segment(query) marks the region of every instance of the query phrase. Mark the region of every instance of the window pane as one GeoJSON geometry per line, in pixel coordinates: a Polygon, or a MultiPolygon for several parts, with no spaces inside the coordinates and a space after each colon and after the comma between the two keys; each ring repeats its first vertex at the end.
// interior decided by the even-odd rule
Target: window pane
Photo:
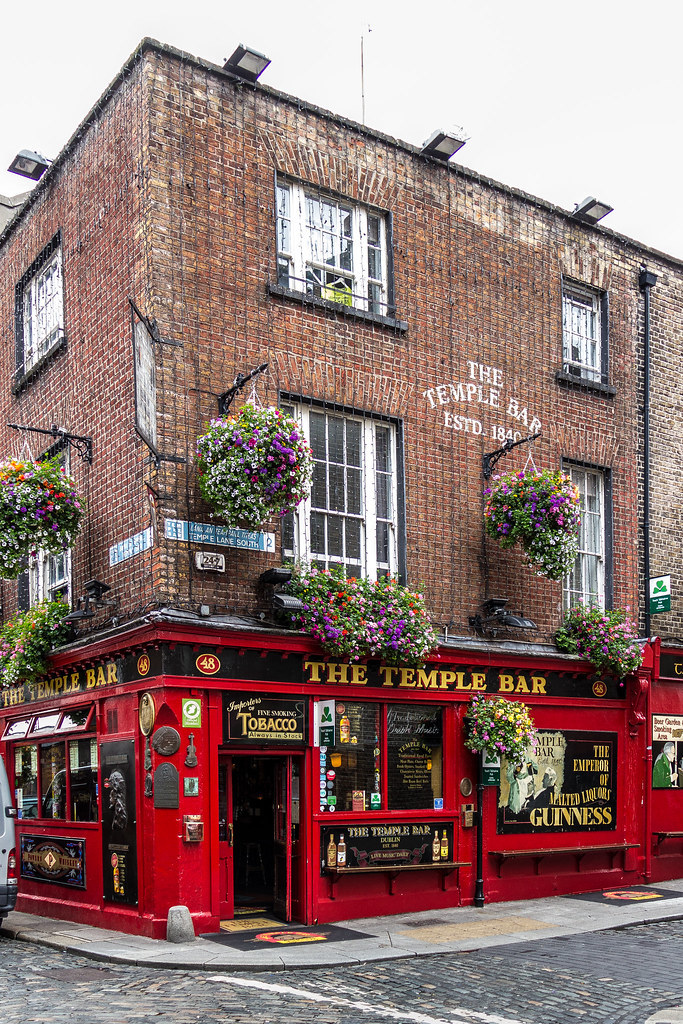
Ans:
{"type": "Polygon", "coordinates": [[[319,508],[327,508],[327,492],[326,469],[325,464],[321,462],[314,463],[311,493],[311,501],[313,506],[319,508]]]}
{"type": "Polygon", "coordinates": [[[345,476],[343,466],[329,465],[329,508],[335,511],[345,512],[345,476]]]}
{"type": "Polygon", "coordinates": [[[335,744],[327,748],[327,768],[336,774],[326,790],[327,805],[335,807],[337,811],[371,810],[371,793],[379,794],[381,774],[379,737],[380,715],[380,704],[351,703],[337,700],[335,719],[335,744]]]}
{"type": "Polygon", "coordinates": [[[38,814],[37,790],[38,772],[38,755],[36,745],[15,747],[15,780],[18,815],[21,818],[36,818],[38,814]]]}
{"type": "Polygon", "coordinates": [[[376,551],[378,565],[384,566],[388,566],[389,562],[389,526],[386,522],[378,521],[377,526],[377,553],[376,551]]]}
{"type": "Polygon", "coordinates": [[[343,545],[343,525],[344,521],[341,517],[335,516],[329,516],[327,520],[328,532],[328,555],[342,559],[344,554],[343,545]]]}
{"type": "Polygon", "coordinates": [[[325,422],[325,415],[311,412],[310,417],[310,445],[315,459],[326,460],[325,422]]]}
{"type": "Polygon", "coordinates": [[[378,216],[374,215],[368,215],[367,220],[368,243],[373,246],[378,246],[380,242],[380,220],[378,216]]]}
{"type": "Polygon", "coordinates": [[[361,470],[347,469],[347,512],[354,514],[361,514],[361,470]]]}
{"type": "Polygon", "coordinates": [[[346,558],[360,560],[361,556],[361,525],[360,520],[346,519],[346,558]]]}
{"type": "Polygon", "coordinates": [[[98,821],[98,802],[97,744],[95,738],[90,739],[81,739],[69,742],[70,784],[70,819],[76,821],[98,821]]]}
{"type": "Polygon", "coordinates": [[[63,742],[40,746],[40,776],[42,800],[42,817],[57,819],[63,819],[66,815],[66,770],[65,745],[63,742]]]}
{"type": "Polygon", "coordinates": [[[346,423],[346,460],[348,465],[357,467],[361,466],[362,423],[350,420],[346,423]]]}
{"type": "Polygon", "coordinates": [[[387,749],[389,809],[434,809],[434,799],[442,797],[442,713],[440,708],[417,707],[406,705],[389,706],[387,712],[387,749]]]}
{"type": "Polygon", "coordinates": [[[317,512],[311,513],[311,552],[317,554],[326,554],[325,535],[325,516],[317,512]]]}
{"type": "Polygon", "coordinates": [[[344,423],[343,419],[329,416],[328,421],[329,461],[343,464],[344,460],[344,423]]]}
{"type": "Polygon", "coordinates": [[[55,731],[59,722],[61,712],[57,711],[44,714],[36,717],[32,729],[32,733],[47,733],[55,731]]]}
{"type": "Polygon", "coordinates": [[[29,718],[10,722],[5,728],[3,738],[6,739],[23,737],[27,734],[31,719],[29,718]]]}

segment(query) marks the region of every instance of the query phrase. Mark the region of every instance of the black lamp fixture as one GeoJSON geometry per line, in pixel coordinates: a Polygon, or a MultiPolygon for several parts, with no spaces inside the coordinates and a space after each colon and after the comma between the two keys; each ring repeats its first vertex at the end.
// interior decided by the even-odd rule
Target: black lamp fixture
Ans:
{"type": "Polygon", "coordinates": [[[28,150],[21,150],[14,158],[8,168],[8,171],[37,181],[41,178],[52,162],[40,154],[36,152],[28,150]]]}
{"type": "Polygon", "coordinates": [[[613,211],[613,208],[607,204],[589,196],[575,206],[572,216],[575,219],[590,224],[595,224],[613,211]]]}
{"type": "Polygon", "coordinates": [[[232,73],[250,82],[255,82],[271,62],[269,58],[257,51],[240,43],[236,49],[223,65],[223,69],[232,73]]]}
{"type": "MultiPolygon", "coordinates": [[[[271,600],[273,609],[278,612],[294,613],[301,610],[304,606],[299,599],[291,595],[285,594],[275,588],[271,600]]],[[[290,581],[292,573],[290,568],[283,566],[281,567],[274,567],[262,573],[259,578],[261,584],[278,588],[290,581]]]]}
{"type": "Polygon", "coordinates": [[[488,630],[494,631],[499,628],[510,628],[536,630],[536,622],[519,614],[513,613],[506,610],[508,599],[502,598],[490,598],[482,603],[483,616],[478,614],[469,618],[469,625],[477,634],[482,635],[488,630]]]}
{"type": "Polygon", "coordinates": [[[449,131],[437,130],[424,142],[421,151],[421,155],[430,156],[447,162],[470,138],[465,134],[462,128],[454,128],[449,131]]]}

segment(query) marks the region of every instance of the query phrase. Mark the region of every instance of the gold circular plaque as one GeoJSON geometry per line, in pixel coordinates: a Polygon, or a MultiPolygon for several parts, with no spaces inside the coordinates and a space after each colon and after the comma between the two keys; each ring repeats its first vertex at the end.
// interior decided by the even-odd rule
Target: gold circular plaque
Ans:
{"type": "Polygon", "coordinates": [[[154,726],[155,718],[155,704],[152,696],[148,691],[141,696],[139,707],[139,723],[141,732],[145,736],[149,736],[154,726]]]}
{"type": "Polygon", "coordinates": [[[460,784],[460,790],[462,795],[466,797],[470,796],[473,790],[473,785],[471,780],[467,777],[462,777],[460,784]]]}

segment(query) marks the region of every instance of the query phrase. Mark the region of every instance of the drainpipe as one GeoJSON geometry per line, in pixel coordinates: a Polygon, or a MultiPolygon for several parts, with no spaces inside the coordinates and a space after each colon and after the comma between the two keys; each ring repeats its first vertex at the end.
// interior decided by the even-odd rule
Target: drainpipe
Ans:
{"type": "Polygon", "coordinates": [[[651,634],[651,627],[649,603],[650,555],[650,437],[649,433],[650,381],[650,289],[656,285],[657,276],[643,266],[640,271],[638,281],[640,289],[644,297],[644,394],[643,415],[644,430],[643,453],[644,468],[643,499],[643,531],[645,591],[645,634],[648,639],[651,634]]]}
{"type": "MultiPolygon", "coordinates": [[[[649,420],[650,398],[650,311],[651,289],[656,285],[657,276],[643,266],[639,272],[638,284],[644,298],[644,346],[643,350],[644,370],[644,388],[643,419],[644,429],[643,452],[644,471],[643,482],[643,524],[645,611],[645,635],[649,641],[651,634],[651,620],[649,602],[650,556],[650,424],[649,420]]],[[[652,799],[651,791],[652,773],[652,741],[650,703],[651,686],[654,677],[658,651],[652,649],[653,667],[651,671],[645,709],[646,720],[645,725],[646,747],[644,760],[645,837],[645,864],[644,881],[649,881],[651,877],[652,837],[651,827],[652,799]]]]}

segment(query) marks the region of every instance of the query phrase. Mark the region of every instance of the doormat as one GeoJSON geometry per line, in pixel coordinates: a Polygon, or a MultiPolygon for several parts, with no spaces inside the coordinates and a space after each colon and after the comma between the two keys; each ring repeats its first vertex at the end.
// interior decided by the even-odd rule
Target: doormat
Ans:
{"type": "Polygon", "coordinates": [[[238,931],[234,932],[222,931],[218,933],[202,934],[201,938],[234,948],[244,950],[277,946],[296,945],[320,942],[340,942],[368,938],[367,934],[340,927],[330,925],[318,926],[309,926],[295,925],[285,926],[281,925],[262,930],[238,931]]]}
{"type": "Polygon", "coordinates": [[[575,894],[568,897],[569,898],[616,905],[623,905],[636,902],[643,903],[657,900],[676,899],[683,898],[683,892],[665,889],[659,889],[646,886],[632,886],[630,887],[614,887],[594,892],[575,894]]]}

